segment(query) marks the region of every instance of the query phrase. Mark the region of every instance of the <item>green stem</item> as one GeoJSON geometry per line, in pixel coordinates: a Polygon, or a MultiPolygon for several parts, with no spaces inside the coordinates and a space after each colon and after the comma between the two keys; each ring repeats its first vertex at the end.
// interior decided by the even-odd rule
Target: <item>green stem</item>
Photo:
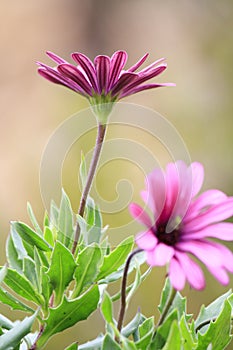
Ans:
{"type": "MultiPolygon", "coordinates": [[[[134,251],[128,256],[125,266],[122,280],[121,293],[121,306],[119,314],[117,328],[120,333],[122,328],[125,313],[126,307],[126,295],[127,281],[127,277],[130,264],[131,261],[133,257],[137,254],[142,251],[142,249],[138,249],[134,251]]],[[[118,341],[119,343],[119,339],[115,339],[118,341]]]]}
{"type": "MultiPolygon", "coordinates": [[[[100,156],[106,131],[106,125],[99,124],[98,126],[98,130],[95,147],[87,179],[82,195],[78,212],[78,213],[82,218],[84,215],[87,198],[90,191],[91,187],[95,174],[98,163],[100,156]]],[[[76,249],[78,241],[80,234],[80,226],[78,222],[77,221],[76,229],[73,246],[72,249],[72,254],[75,254],[76,249]]]]}
{"type": "Polygon", "coordinates": [[[157,325],[156,328],[157,329],[163,322],[166,317],[171,306],[173,302],[176,295],[176,291],[173,287],[171,293],[171,294],[162,313],[159,320],[157,325]]]}

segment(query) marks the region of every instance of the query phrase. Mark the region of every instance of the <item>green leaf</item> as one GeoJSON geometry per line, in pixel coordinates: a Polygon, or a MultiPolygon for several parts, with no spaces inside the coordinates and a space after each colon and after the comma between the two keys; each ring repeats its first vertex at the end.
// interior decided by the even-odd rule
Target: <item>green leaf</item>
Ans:
{"type": "MultiPolygon", "coordinates": [[[[130,339],[123,338],[122,341],[122,349],[125,350],[136,350],[138,349],[133,341],[129,340],[130,339]]],[[[145,349],[141,347],[140,349],[145,349]]]]}
{"type": "Polygon", "coordinates": [[[75,268],[77,266],[71,253],[63,244],[57,241],[52,255],[51,261],[51,265],[47,273],[50,279],[50,282],[55,292],[55,305],[58,305],[61,301],[65,290],[69,283],[72,281],[75,268]]]}
{"type": "Polygon", "coordinates": [[[211,343],[211,349],[218,350],[223,350],[228,345],[231,340],[231,307],[228,301],[227,300],[224,302],[224,306],[220,314],[217,319],[213,322],[211,322],[206,333],[202,334],[200,331],[198,334],[198,345],[196,349],[197,350],[207,349],[207,348],[211,343]]]}
{"type": "Polygon", "coordinates": [[[46,226],[44,229],[44,238],[48,243],[49,245],[53,247],[54,245],[54,238],[52,230],[48,227],[46,226]]]}
{"type": "Polygon", "coordinates": [[[14,230],[19,234],[23,241],[27,241],[26,242],[34,247],[35,246],[40,250],[45,251],[49,251],[52,249],[50,245],[39,235],[28,226],[25,224],[21,222],[12,222],[12,224],[11,224],[14,230]]]}
{"type": "Polygon", "coordinates": [[[197,329],[203,324],[205,324],[211,321],[212,320],[217,318],[221,311],[225,301],[231,294],[231,290],[228,291],[228,292],[222,295],[211,303],[211,304],[206,307],[203,304],[202,306],[199,314],[195,322],[195,329],[197,329]]]}
{"type": "Polygon", "coordinates": [[[20,274],[15,270],[8,268],[7,273],[5,277],[4,282],[9,287],[16,293],[26,299],[30,301],[32,301],[39,305],[42,305],[44,301],[41,295],[37,293],[37,292],[31,283],[24,276],[20,274]]]}
{"type": "Polygon", "coordinates": [[[13,328],[14,324],[13,322],[6,317],[2,315],[0,315],[0,326],[1,328],[9,330],[9,329],[13,328]]]}
{"type": "Polygon", "coordinates": [[[7,273],[7,266],[5,265],[1,268],[0,273],[0,285],[2,283],[7,273]]]}
{"type": "Polygon", "coordinates": [[[114,323],[113,316],[113,311],[112,302],[110,297],[108,293],[105,290],[103,300],[101,305],[101,309],[103,316],[107,323],[114,323]]]}
{"type": "Polygon", "coordinates": [[[112,338],[111,337],[109,334],[105,334],[107,335],[105,336],[101,350],[121,350],[121,348],[117,342],[112,338]]]}
{"type": "Polygon", "coordinates": [[[44,306],[47,311],[49,304],[49,300],[52,293],[52,287],[50,283],[50,280],[47,274],[47,268],[43,267],[42,266],[41,273],[41,292],[44,298],[45,302],[44,306]]]}
{"type": "Polygon", "coordinates": [[[188,326],[188,323],[187,325],[185,314],[184,314],[181,319],[179,325],[182,338],[183,346],[183,350],[188,350],[197,348],[196,347],[196,343],[192,336],[192,332],[188,326]]]}
{"type": "Polygon", "coordinates": [[[139,327],[139,335],[140,339],[135,343],[138,350],[139,349],[146,349],[150,343],[151,341],[154,329],[154,318],[153,317],[146,319],[139,327]]]}
{"type": "Polygon", "coordinates": [[[15,269],[20,272],[22,271],[22,260],[19,259],[17,250],[16,249],[14,245],[14,243],[12,239],[11,234],[10,234],[7,239],[6,248],[6,254],[8,263],[11,268],[15,269]]]}
{"type": "Polygon", "coordinates": [[[77,342],[75,343],[74,343],[65,348],[65,350],[78,350],[78,346],[77,342]]]}
{"type": "MultiPolygon", "coordinates": [[[[174,321],[171,326],[170,332],[166,343],[162,350],[180,350],[182,349],[182,345],[180,333],[179,328],[177,322],[178,321],[174,321]]],[[[204,348],[201,349],[204,350],[204,348]]]]}
{"type": "MultiPolygon", "coordinates": [[[[186,314],[186,298],[182,296],[179,292],[176,292],[176,294],[171,306],[168,312],[168,314],[174,310],[175,309],[177,309],[178,313],[178,319],[179,321],[184,313],[186,314]]],[[[190,315],[187,315],[188,320],[190,317],[190,315]]]]}
{"type": "Polygon", "coordinates": [[[30,317],[26,317],[23,321],[15,323],[17,324],[7,332],[4,334],[0,336],[0,349],[8,350],[12,350],[16,348],[20,343],[23,338],[29,333],[34,322],[37,316],[37,311],[35,314],[30,317]]]}
{"type": "Polygon", "coordinates": [[[41,273],[42,267],[43,265],[38,251],[36,247],[34,247],[34,260],[35,268],[35,272],[36,278],[35,276],[36,282],[36,284],[39,292],[40,294],[42,290],[41,287],[41,273]]]}
{"type": "Polygon", "coordinates": [[[167,278],[161,294],[160,305],[159,303],[158,309],[160,312],[160,314],[162,314],[171,295],[172,291],[172,286],[169,278],[167,278]]]}
{"type": "Polygon", "coordinates": [[[70,201],[64,190],[62,190],[62,195],[58,219],[58,230],[59,230],[58,234],[58,238],[60,242],[64,243],[66,247],[69,247],[72,242],[74,237],[73,216],[73,212],[72,210],[70,201]]]}
{"type": "Polygon", "coordinates": [[[80,294],[84,287],[88,286],[94,282],[96,277],[99,272],[99,266],[101,262],[102,259],[101,250],[97,244],[94,244],[94,245],[84,248],[82,252],[78,255],[77,262],[78,266],[75,272],[74,276],[76,280],[76,286],[74,291],[72,297],[76,297],[80,294]]]}
{"type": "Polygon", "coordinates": [[[0,301],[4,304],[9,306],[14,310],[26,311],[27,312],[34,313],[34,310],[29,307],[25,304],[12,295],[7,291],[3,288],[1,286],[0,293],[0,301]]]}
{"type": "Polygon", "coordinates": [[[34,228],[37,233],[42,236],[43,234],[43,233],[39,225],[35,216],[32,208],[29,202],[27,204],[27,209],[29,217],[34,228]]]}
{"type": "Polygon", "coordinates": [[[97,280],[100,280],[108,275],[109,275],[117,270],[125,263],[128,256],[133,246],[134,242],[133,236],[126,238],[123,242],[121,242],[119,246],[114,249],[108,256],[104,257],[104,261],[102,266],[101,266],[99,275],[97,276],[97,280]]]}
{"type": "Polygon", "coordinates": [[[38,347],[44,346],[51,337],[51,336],[68,328],[72,326],[78,322],[86,319],[97,307],[99,300],[99,291],[97,286],[95,286],[83,295],[76,299],[70,301],[64,296],[62,303],[56,308],[51,308],[49,316],[45,322],[46,326],[44,331],[42,335],[38,341],[38,347]]]}
{"type": "Polygon", "coordinates": [[[178,320],[178,314],[177,310],[173,310],[165,320],[158,328],[156,331],[154,338],[151,344],[149,349],[151,350],[155,350],[162,349],[166,342],[172,325],[174,321],[178,320]]]}
{"type": "Polygon", "coordinates": [[[50,210],[50,224],[56,228],[58,228],[58,224],[59,210],[57,206],[53,200],[51,201],[50,210]]]}
{"type": "Polygon", "coordinates": [[[32,284],[36,289],[38,292],[39,290],[39,284],[40,286],[37,276],[38,278],[36,271],[35,263],[32,259],[28,257],[29,258],[24,258],[23,263],[23,272],[25,276],[32,284]]]}

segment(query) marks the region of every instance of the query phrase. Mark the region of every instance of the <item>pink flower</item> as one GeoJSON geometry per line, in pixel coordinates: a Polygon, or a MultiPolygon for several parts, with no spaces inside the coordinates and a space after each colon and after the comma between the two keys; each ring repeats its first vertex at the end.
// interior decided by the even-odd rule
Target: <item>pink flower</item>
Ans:
{"type": "Polygon", "coordinates": [[[53,68],[45,64],[38,62],[39,66],[38,73],[50,81],[65,86],[78,93],[88,98],[92,104],[114,102],[117,100],[143,90],[165,86],[174,86],[174,84],[168,83],[163,84],[159,83],[143,84],[147,81],[162,73],[167,67],[164,59],[160,59],[154,62],[147,67],[136,73],[136,71],[144,62],[148,56],[146,53],[137,63],[127,70],[123,70],[127,60],[127,53],[124,51],[117,51],[110,57],[104,55],[100,55],[94,58],[94,64],[88,57],[81,53],[72,53],[72,57],[77,65],[71,64],[58,56],[51,52],[47,52],[48,56],[58,64],[53,68]]]}
{"type": "Polygon", "coordinates": [[[227,272],[233,273],[233,254],[228,248],[218,242],[208,239],[213,238],[228,241],[233,240],[233,223],[221,221],[233,216],[233,197],[227,197],[223,192],[216,190],[209,190],[196,197],[202,185],[204,177],[203,166],[199,163],[192,163],[189,167],[179,160],[178,162],[168,164],[165,173],[160,169],[156,169],[147,176],[147,190],[142,192],[142,198],[152,211],[152,219],[138,204],[130,204],[131,215],[146,226],[147,230],[137,235],[136,240],[137,245],[146,252],[147,263],[152,266],[161,266],[169,264],[168,274],[173,287],[178,290],[183,289],[186,279],[193,288],[200,290],[205,287],[205,279],[202,270],[192,256],[201,261],[218,281],[224,285],[230,281],[227,272]]]}

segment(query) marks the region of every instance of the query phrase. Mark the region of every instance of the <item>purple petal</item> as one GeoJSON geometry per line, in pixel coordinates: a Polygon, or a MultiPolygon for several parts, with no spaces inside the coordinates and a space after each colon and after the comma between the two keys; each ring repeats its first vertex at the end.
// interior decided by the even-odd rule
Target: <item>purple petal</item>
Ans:
{"type": "Polygon", "coordinates": [[[100,92],[98,91],[96,75],[96,71],[94,65],[90,59],[88,57],[81,53],[73,53],[71,56],[84,70],[92,86],[96,93],[100,92]]]}
{"type": "MultiPolygon", "coordinates": [[[[147,73],[151,71],[157,66],[159,65],[166,60],[165,58],[161,58],[159,59],[148,66],[144,68],[144,69],[139,72],[141,74],[139,75],[147,73]]],[[[166,65],[166,63],[163,64],[166,65]]]]}
{"type": "Polygon", "coordinates": [[[109,92],[112,88],[112,87],[116,82],[127,60],[127,53],[124,51],[117,51],[112,55],[110,64],[110,68],[109,83],[108,90],[109,92]]]}
{"type": "Polygon", "coordinates": [[[92,96],[92,88],[88,81],[86,80],[84,76],[75,66],[68,64],[62,64],[57,66],[58,71],[69,78],[74,81],[90,96],[92,96]]]}
{"type": "Polygon", "coordinates": [[[145,192],[146,198],[145,198],[148,202],[148,204],[152,211],[154,215],[155,221],[157,220],[161,213],[164,207],[166,197],[165,176],[165,175],[162,169],[155,169],[154,171],[149,174],[148,175],[146,179],[147,187],[147,191],[145,192]]]}
{"type": "Polygon", "coordinates": [[[149,53],[146,53],[139,61],[126,71],[129,72],[135,72],[145,61],[149,55],[149,53]]]}
{"type": "Polygon", "coordinates": [[[108,84],[109,75],[110,69],[110,59],[108,56],[100,55],[102,56],[97,56],[94,61],[96,69],[97,78],[99,89],[99,93],[103,93],[102,92],[107,90],[108,84]]]}
{"type": "Polygon", "coordinates": [[[219,254],[221,255],[222,261],[222,266],[228,270],[229,272],[233,273],[233,253],[225,246],[217,242],[210,242],[211,245],[218,250],[219,254]]]}
{"type": "Polygon", "coordinates": [[[162,243],[159,243],[156,247],[154,253],[154,262],[156,266],[163,266],[170,262],[175,252],[173,247],[162,243]]]}
{"type": "Polygon", "coordinates": [[[195,162],[191,164],[192,174],[192,193],[193,197],[199,192],[202,186],[204,178],[204,169],[201,163],[195,162]]]}
{"type": "Polygon", "coordinates": [[[136,87],[130,89],[125,92],[123,91],[122,95],[121,93],[121,98],[126,97],[131,95],[145,90],[157,88],[161,87],[176,86],[176,84],[170,83],[150,83],[152,84],[147,84],[136,87]]]}
{"type": "Polygon", "coordinates": [[[138,205],[134,203],[131,203],[129,206],[129,210],[131,214],[136,220],[149,228],[151,228],[152,224],[151,220],[148,214],[138,205]]]}
{"type": "Polygon", "coordinates": [[[184,288],[185,284],[185,274],[180,264],[175,257],[171,261],[169,268],[169,275],[172,286],[177,290],[181,290],[184,288]]]}
{"type": "Polygon", "coordinates": [[[227,241],[232,241],[233,239],[233,224],[231,223],[225,222],[223,223],[219,223],[208,226],[198,231],[193,232],[189,233],[190,232],[184,233],[183,237],[181,238],[185,240],[196,239],[200,239],[209,237],[216,238],[227,241]]]}
{"type": "Polygon", "coordinates": [[[205,278],[202,270],[201,269],[187,254],[179,252],[176,252],[175,255],[179,262],[185,274],[186,278],[189,283],[194,289],[201,290],[205,287],[205,278]]]}
{"type": "Polygon", "coordinates": [[[210,224],[227,219],[233,215],[233,198],[231,197],[230,197],[223,202],[214,206],[207,210],[202,214],[186,223],[185,224],[185,232],[199,230],[210,224]]]}
{"type": "Polygon", "coordinates": [[[47,51],[46,54],[54,61],[59,64],[65,63],[69,63],[68,62],[59,56],[53,53],[54,52],[47,51]]]}
{"type": "Polygon", "coordinates": [[[137,78],[137,74],[133,73],[130,73],[126,72],[124,73],[123,73],[112,88],[111,91],[111,95],[114,96],[118,95],[121,91],[131,83],[137,78]]]}
{"type": "Polygon", "coordinates": [[[229,277],[227,273],[224,268],[220,267],[213,267],[207,266],[208,269],[213,276],[223,285],[227,285],[229,282],[229,277]]]}
{"type": "Polygon", "coordinates": [[[149,251],[154,250],[154,249],[156,246],[158,241],[156,237],[153,233],[152,231],[149,231],[145,232],[138,234],[135,240],[135,241],[139,248],[143,249],[144,250],[149,251]]]}

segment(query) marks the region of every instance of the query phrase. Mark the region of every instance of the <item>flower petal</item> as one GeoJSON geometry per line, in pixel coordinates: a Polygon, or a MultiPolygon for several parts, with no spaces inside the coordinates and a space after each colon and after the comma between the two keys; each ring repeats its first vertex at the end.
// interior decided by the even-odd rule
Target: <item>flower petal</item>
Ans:
{"type": "Polygon", "coordinates": [[[205,227],[200,230],[194,232],[188,233],[190,232],[185,233],[182,235],[182,239],[186,240],[195,239],[200,239],[210,237],[216,238],[227,241],[232,241],[233,239],[233,223],[224,222],[223,223],[219,223],[215,224],[205,227]]]}
{"type": "Polygon", "coordinates": [[[54,52],[46,51],[46,54],[54,61],[59,64],[65,63],[69,63],[68,62],[59,56],[53,53],[54,52]]]}
{"type": "Polygon", "coordinates": [[[123,73],[112,88],[111,90],[111,94],[112,96],[116,96],[117,94],[122,93],[120,92],[137,78],[137,74],[128,72],[124,72],[126,73],[123,73]]]}
{"type": "Polygon", "coordinates": [[[193,162],[191,165],[192,173],[192,196],[194,197],[200,190],[202,186],[204,179],[204,169],[202,164],[197,162],[193,162]]]}
{"type": "Polygon", "coordinates": [[[205,279],[204,274],[202,270],[187,254],[179,252],[176,252],[175,255],[179,262],[185,274],[186,278],[189,283],[194,289],[201,290],[205,287],[205,279]]]}
{"type": "Polygon", "coordinates": [[[149,251],[154,250],[154,249],[156,246],[158,241],[156,237],[153,233],[153,232],[149,230],[150,231],[140,233],[136,236],[135,241],[139,248],[143,249],[144,250],[149,251]]]}
{"type": "Polygon", "coordinates": [[[146,90],[155,88],[164,87],[172,86],[176,86],[176,84],[172,83],[152,83],[150,84],[146,84],[131,88],[132,89],[128,89],[127,88],[126,93],[124,89],[122,95],[121,93],[121,98],[132,95],[133,94],[146,90]]]}
{"type": "Polygon", "coordinates": [[[112,55],[110,65],[110,71],[109,80],[108,93],[112,88],[112,87],[116,82],[127,60],[127,53],[124,51],[117,51],[112,55]]]}
{"type": "Polygon", "coordinates": [[[132,203],[129,205],[129,209],[130,213],[136,220],[149,228],[153,227],[152,226],[152,223],[150,218],[148,214],[138,205],[134,203],[132,203]]]}
{"type": "Polygon", "coordinates": [[[213,267],[207,266],[208,269],[213,276],[223,285],[227,285],[229,282],[229,277],[227,273],[224,268],[220,267],[213,267]]]}
{"type": "Polygon", "coordinates": [[[98,84],[98,89],[100,94],[104,91],[106,91],[108,86],[109,75],[110,69],[110,59],[108,56],[100,55],[101,56],[97,56],[94,61],[96,69],[97,78],[98,84]]]}
{"type": "Polygon", "coordinates": [[[59,72],[74,81],[90,96],[92,96],[92,88],[88,81],[86,80],[84,76],[75,66],[68,64],[59,64],[57,68],[59,72]]]}
{"type": "MultiPolygon", "coordinates": [[[[166,61],[166,59],[165,58],[161,58],[157,60],[152,63],[148,66],[144,68],[144,69],[139,72],[141,74],[139,75],[146,74],[151,71],[156,67],[162,63],[166,61]]],[[[166,66],[166,63],[165,64],[166,66]]]]}
{"type": "Polygon", "coordinates": [[[174,254],[174,248],[165,244],[161,243],[158,243],[154,249],[148,252],[147,257],[147,263],[152,266],[163,266],[170,262],[170,261],[174,254]]]}
{"type": "Polygon", "coordinates": [[[169,276],[172,286],[177,290],[181,290],[184,288],[185,284],[185,274],[180,264],[175,257],[171,261],[169,268],[169,276]]]}
{"type": "Polygon", "coordinates": [[[145,61],[149,55],[149,53],[146,53],[139,61],[128,69],[127,72],[135,72],[145,61]]]}
{"type": "Polygon", "coordinates": [[[96,93],[98,93],[97,80],[96,75],[96,71],[94,65],[90,59],[85,55],[81,53],[75,52],[77,53],[72,53],[72,57],[84,70],[87,75],[90,82],[92,86],[96,93]]]}

